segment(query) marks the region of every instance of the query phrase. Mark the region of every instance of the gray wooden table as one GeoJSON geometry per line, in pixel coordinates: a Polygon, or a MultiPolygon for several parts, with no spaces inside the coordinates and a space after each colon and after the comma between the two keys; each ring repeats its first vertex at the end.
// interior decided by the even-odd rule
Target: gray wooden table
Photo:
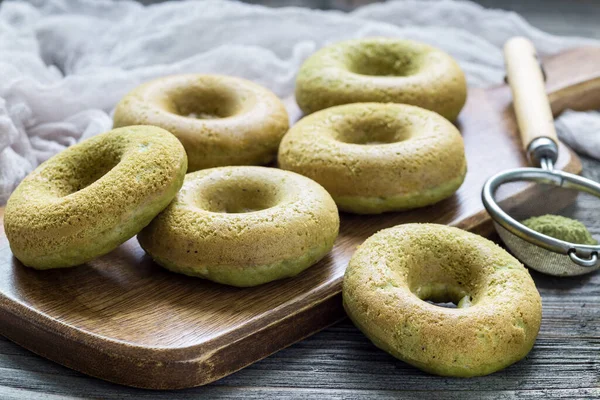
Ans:
{"type": "MultiPolygon", "coordinates": [[[[85,376],[37,356],[0,337],[0,399],[102,398],[106,399],[137,398],[252,398],[347,399],[358,398],[457,399],[542,398],[583,399],[600,398],[600,273],[574,278],[554,278],[531,273],[544,299],[543,323],[535,347],[526,359],[502,371],[486,377],[470,379],[459,379],[436,377],[421,372],[375,348],[363,335],[346,320],[245,369],[205,387],[173,392],[156,392],[123,387],[85,376]]],[[[600,4],[591,0],[504,1],[478,0],[484,5],[514,9],[543,29],[560,34],[580,35],[600,38],[600,4]]],[[[578,202],[562,213],[583,221],[596,236],[600,237],[600,203],[581,197],[578,202]]],[[[584,159],[584,175],[600,182],[600,162],[584,159]]],[[[346,3],[356,4],[362,1],[347,0],[346,3]]],[[[345,2],[336,0],[336,5],[345,2]]]]}

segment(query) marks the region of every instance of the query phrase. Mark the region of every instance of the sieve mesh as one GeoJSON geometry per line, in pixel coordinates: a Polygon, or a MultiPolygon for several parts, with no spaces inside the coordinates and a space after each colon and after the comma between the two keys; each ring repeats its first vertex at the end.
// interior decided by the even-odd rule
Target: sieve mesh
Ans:
{"type": "Polygon", "coordinates": [[[536,245],[532,244],[510,232],[498,223],[494,222],[496,230],[503,241],[512,254],[526,265],[533,269],[543,273],[559,276],[572,276],[585,274],[591,272],[600,268],[600,261],[596,263],[593,267],[582,267],[573,262],[569,256],[553,252],[536,245]]]}

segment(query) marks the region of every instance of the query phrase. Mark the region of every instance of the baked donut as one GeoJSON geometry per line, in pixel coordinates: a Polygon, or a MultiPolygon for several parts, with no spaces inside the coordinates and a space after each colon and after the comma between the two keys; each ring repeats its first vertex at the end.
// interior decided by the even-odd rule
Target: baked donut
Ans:
{"type": "Polygon", "coordinates": [[[466,172],[466,162],[462,137],[453,124],[435,113],[411,105],[370,103],[359,103],[328,108],[305,117],[290,129],[283,139],[279,150],[278,161],[281,168],[302,174],[320,183],[332,196],[341,210],[354,213],[369,214],[409,209],[433,204],[453,194],[463,182],[466,172]]]}
{"type": "Polygon", "coordinates": [[[230,285],[244,287],[257,285],[274,280],[294,276],[318,261],[331,249],[339,229],[339,219],[337,209],[329,194],[319,185],[309,179],[291,172],[263,167],[238,166],[214,168],[187,174],[182,188],[170,206],[138,234],[138,240],[146,252],[159,264],[173,271],[230,285]]]}
{"type": "Polygon", "coordinates": [[[136,234],[167,206],[182,185],[187,167],[187,158],[181,143],[170,133],[158,127],[146,126],[132,126],[114,130],[95,136],[67,149],[43,163],[24,179],[9,198],[4,215],[4,227],[12,252],[24,265],[39,269],[70,267],[81,264],[109,252],[136,234]]]}
{"type": "Polygon", "coordinates": [[[494,243],[480,236],[455,228],[433,224],[406,224],[383,230],[368,238],[352,256],[343,280],[343,302],[346,312],[357,327],[378,347],[396,357],[425,371],[439,375],[463,377],[486,375],[502,369],[526,356],[534,344],[541,322],[541,300],[532,278],[520,262],[494,243]],[[446,308],[428,302],[450,302],[457,304],[458,308],[446,308]]]}
{"type": "Polygon", "coordinates": [[[464,74],[453,58],[446,53],[434,47],[416,41],[387,38],[366,38],[340,42],[324,48],[312,55],[301,67],[297,77],[295,94],[297,103],[304,113],[307,114],[336,105],[365,102],[387,102],[411,104],[436,112],[450,120],[455,120],[466,101],[467,88],[464,74]]]}
{"type": "Polygon", "coordinates": [[[274,159],[281,139],[289,127],[288,115],[281,101],[269,90],[244,79],[215,75],[174,75],[148,82],[136,88],[122,99],[117,106],[114,115],[114,127],[143,124],[158,126],[172,132],[182,143],[188,155],[188,172],[217,166],[236,165],[260,165],[269,163],[274,159]]]}

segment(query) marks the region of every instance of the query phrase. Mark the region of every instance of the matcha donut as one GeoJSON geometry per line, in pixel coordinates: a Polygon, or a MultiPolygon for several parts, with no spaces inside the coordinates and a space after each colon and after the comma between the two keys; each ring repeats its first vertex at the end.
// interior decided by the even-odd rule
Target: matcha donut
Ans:
{"type": "Polygon", "coordinates": [[[359,103],[328,108],[305,117],[289,130],[282,141],[279,151],[278,161],[281,168],[302,174],[318,182],[328,190],[341,210],[361,214],[368,214],[402,210],[430,205],[450,196],[461,186],[466,173],[466,162],[462,137],[454,125],[436,113],[413,106],[397,104],[359,103]]]}
{"type": "Polygon", "coordinates": [[[352,256],[343,280],[343,302],[346,312],[357,327],[378,347],[396,357],[425,371],[438,375],[464,377],[486,375],[502,369],[526,356],[534,344],[541,322],[541,300],[532,278],[520,262],[494,243],[480,236],[455,228],[433,224],[406,224],[383,230],[368,238],[352,256]],[[458,304],[457,308],[442,307],[430,302],[458,304]]]}
{"type": "Polygon", "coordinates": [[[434,111],[451,120],[455,120],[466,101],[467,88],[464,74],[453,58],[441,50],[419,42],[388,38],[366,38],[340,42],[324,48],[310,57],[301,67],[296,80],[296,101],[303,112],[307,114],[336,105],[364,102],[401,103],[410,104],[434,111]]]}
{"type": "Polygon", "coordinates": [[[125,96],[116,107],[114,118],[114,127],[143,124],[159,126],[173,133],[182,143],[187,153],[189,165],[188,172],[212,167],[231,165],[254,165],[267,164],[274,159],[281,139],[289,127],[288,115],[281,101],[269,90],[244,79],[215,75],[175,75],[158,79],[141,85],[125,96]]]}
{"type": "Polygon", "coordinates": [[[173,202],[154,221],[138,234],[139,243],[157,263],[172,271],[207,279],[217,282],[240,287],[253,286],[274,280],[294,276],[318,261],[331,249],[339,230],[339,219],[337,209],[329,194],[319,185],[309,179],[291,172],[263,167],[238,166],[208,169],[187,175],[183,186],[173,202]]]}
{"type": "Polygon", "coordinates": [[[95,136],[67,149],[43,163],[24,179],[9,198],[3,222],[13,255],[27,266],[40,269],[69,267],[81,264],[109,252],[136,234],[167,206],[183,183],[187,164],[186,154],[180,142],[168,132],[158,127],[146,126],[133,126],[114,130],[95,136]]]}

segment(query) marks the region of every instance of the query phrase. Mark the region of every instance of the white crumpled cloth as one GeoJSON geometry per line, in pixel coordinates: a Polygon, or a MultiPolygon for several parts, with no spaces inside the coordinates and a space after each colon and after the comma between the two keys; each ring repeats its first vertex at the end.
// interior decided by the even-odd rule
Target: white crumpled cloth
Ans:
{"type": "MultiPolygon", "coordinates": [[[[483,8],[470,2],[412,0],[383,3],[362,7],[351,13],[293,8],[274,9],[226,1],[194,1],[172,2],[145,7],[135,2],[102,0],[35,0],[29,1],[4,1],[0,6],[0,204],[5,203],[10,193],[22,178],[40,163],[69,145],[111,128],[111,111],[124,94],[142,82],[160,76],[177,73],[208,72],[240,76],[265,85],[285,100],[292,117],[299,113],[292,97],[296,71],[306,58],[323,45],[343,39],[377,35],[421,40],[444,49],[457,59],[467,75],[470,86],[483,86],[500,82],[504,73],[501,45],[511,36],[522,35],[532,39],[541,55],[551,54],[573,46],[600,43],[587,39],[552,36],[532,27],[516,14],[483,8]]],[[[564,140],[577,150],[598,157],[600,145],[600,114],[567,112],[557,123],[564,140]]]]}

